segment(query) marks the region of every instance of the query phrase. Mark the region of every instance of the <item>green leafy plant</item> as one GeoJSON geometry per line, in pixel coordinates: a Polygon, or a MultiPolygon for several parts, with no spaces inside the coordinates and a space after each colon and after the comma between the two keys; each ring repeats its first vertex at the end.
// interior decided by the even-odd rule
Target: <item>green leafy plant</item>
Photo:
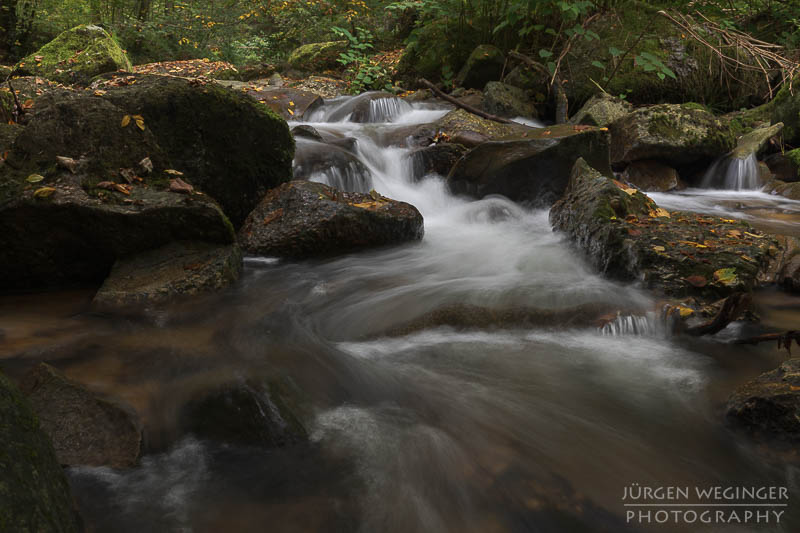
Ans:
{"type": "Polygon", "coordinates": [[[351,92],[359,93],[365,90],[380,89],[391,90],[391,82],[389,74],[386,68],[370,57],[369,53],[373,48],[373,35],[367,29],[359,27],[355,28],[355,35],[346,29],[339,27],[333,27],[332,31],[338,36],[346,38],[348,42],[348,49],[341,53],[337,61],[346,66],[351,82],[351,92]]]}

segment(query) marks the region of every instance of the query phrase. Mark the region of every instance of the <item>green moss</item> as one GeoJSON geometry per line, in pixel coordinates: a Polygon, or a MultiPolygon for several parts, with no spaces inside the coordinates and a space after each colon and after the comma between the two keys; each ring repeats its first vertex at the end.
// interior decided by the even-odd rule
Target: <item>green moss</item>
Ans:
{"type": "Polygon", "coordinates": [[[39,76],[63,83],[87,83],[94,76],[107,72],[119,70],[130,70],[131,66],[126,54],[110,34],[100,27],[91,25],[81,25],[66,31],[34,53],[23,59],[17,66],[18,72],[39,76]]]}
{"type": "Polygon", "coordinates": [[[651,116],[648,125],[648,133],[654,137],[668,139],[679,139],[681,136],[681,129],[678,120],[673,116],[667,113],[656,113],[651,116]]]}
{"type": "Polygon", "coordinates": [[[712,113],[711,109],[707,106],[699,103],[693,102],[681,103],[681,107],[688,110],[699,110],[707,112],[712,113]]]}
{"type": "Polygon", "coordinates": [[[332,69],[342,66],[337,61],[340,54],[346,50],[347,46],[347,41],[331,41],[329,42],[312,43],[300,46],[291,53],[287,60],[288,63],[292,68],[303,71],[316,72],[328,69],[332,69]]]}

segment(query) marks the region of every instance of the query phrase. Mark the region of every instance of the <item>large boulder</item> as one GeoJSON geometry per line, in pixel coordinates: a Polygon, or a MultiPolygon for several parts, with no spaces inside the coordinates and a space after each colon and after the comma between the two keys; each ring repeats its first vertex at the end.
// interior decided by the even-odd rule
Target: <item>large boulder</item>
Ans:
{"type": "Polygon", "coordinates": [[[530,99],[526,91],[512,85],[494,81],[487,83],[484,92],[482,104],[483,110],[491,114],[503,117],[511,118],[520,117],[532,119],[538,118],[537,110],[530,99]]]}
{"type": "Polygon", "coordinates": [[[575,163],[566,193],[550,210],[550,222],[555,230],[563,232],[579,248],[598,271],[614,279],[631,281],[640,280],[648,287],[668,296],[679,297],[691,296],[702,302],[709,303],[737,292],[753,289],[769,268],[771,258],[780,252],[780,244],[777,240],[754,229],[744,222],[690,213],[664,211],[643,193],[606,177],[580,159],[575,163]]]}
{"type": "Polygon", "coordinates": [[[605,127],[633,111],[633,106],[625,100],[613,96],[606,93],[599,93],[588,100],[580,110],[568,120],[571,124],[588,125],[600,127],[605,127]]]}
{"type": "Polygon", "coordinates": [[[242,268],[242,253],[236,244],[220,245],[201,242],[182,242],[169,243],[162,247],[117,260],[108,276],[94,297],[93,304],[102,309],[118,308],[139,305],[148,305],[164,303],[180,296],[187,296],[224,289],[239,279],[242,268]]]}
{"type": "Polygon", "coordinates": [[[500,49],[492,45],[484,44],[476,47],[469,56],[456,77],[456,83],[466,88],[483,89],[488,82],[499,80],[505,63],[505,57],[500,49]]]}
{"type": "Polygon", "coordinates": [[[45,363],[39,363],[23,379],[19,387],[27,397],[39,419],[42,429],[51,438],[59,462],[64,465],[110,466],[114,468],[125,468],[134,466],[139,456],[141,443],[141,426],[134,410],[119,400],[107,398],[92,392],[82,385],[67,378],[55,368],[45,363]]]}
{"type": "Polygon", "coordinates": [[[385,198],[374,192],[369,195],[339,191],[323,184],[303,181],[293,181],[271,191],[251,214],[239,232],[240,243],[245,251],[252,254],[296,258],[334,255],[372,247],[396,244],[421,239],[424,232],[422,215],[410,204],[385,198]]]}
{"type": "Polygon", "coordinates": [[[181,408],[178,421],[181,431],[223,443],[264,447],[281,447],[308,440],[307,431],[302,421],[302,407],[299,393],[289,380],[276,380],[266,381],[250,380],[243,382],[221,384],[210,390],[200,391],[181,408]]]}
{"type": "Polygon", "coordinates": [[[549,205],[559,199],[566,188],[573,165],[577,159],[583,157],[610,176],[608,132],[597,128],[562,125],[546,129],[532,130],[527,139],[484,142],[466,153],[452,169],[448,177],[448,185],[453,192],[481,198],[493,194],[501,194],[514,201],[536,205],[549,205]]]}
{"type": "Polygon", "coordinates": [[[445,142],[441,142],[432,144],[428,146],[414,150],[409,156],[412,160],[414,168],[413,178],[418,179],[433,173],[443,176],[447,176],[460,158],[467,152],[467,148],[460,144],[445,142]]]}
{"type": "Polygon", "coordinates": [[[167,155],[173,168],[185,173],[193,185],[218,201],[235,226],[239,226],[268,190],[292,178],[291,163],[293,158],[294,144],[286,122],[268,109],[241,94],[212,83],[157,76],[144,76],[135,78],[135,83],[115,87],[115,79],[109,80],[108,85],[113,88],[104,97],[129,113],[143,116],[146,127],[152,131],[159,145],[167,155]]]}
{"type": "Polygon", "coordinates": [[[38,420],[29,403],[15,386],[0,373],[0,431],[2,435],[0,442],[0,530],[11,532],[72,533],[81,531],[77,514],[73,509],[69,485],[48,436],[40,429],[38,420]]]}
{"type": "Polygon", "coordinates": [[[693,106],[672,104],[662,104],[639,109],[622,117],[611,124],[610,129],[612,137],[611,156],[612,164],[620,164],[642,159],[661,159],[676,165],[683,165],[716,158],[733,150],[735,140],[732,133],[711,113],[693,106]]]}
{"type": "Polygon", "coordinates": [[[91,25],[81,25],[61,33],[58,37],[18,63],[15,69],[17,74],[39,76],[63,83],[87,84],[93,77],[108,72],[120,70],[131,70],[131,65],[125,52],[108,32],[99,26],[91,25]]]}
{"type": "Polygon", "coordinates": [[[137,65],[132,68],[131,71],[138,74],[152,74],[173,76],[190,78],[203,77],[218,80],[238,79],[240,73],[233,64],[223,61],[211,61],[208,59],[192,59],[185,60],[167,61],[137,65]]]}
{"type": "Polygon", "coordinates": [[[335,69],[342,66],[338,61],[340,54],[344,52],[347,48],[347,41],[331,41],[324,42],[305,44],[293,50],[287,59],[287,62],[291,68],[304,72],[319,72],[331,69],[335,69]]]}
{"type": "Polygon", "coordinates": [[[750,434],[757,439],[768,441],[782,441],[786,444],[794,445],[800,442],[800,359],[794,357],[784,362],[776,369],[765,373],[736,390],[728,401],[726,409],[726,419],[729,424],[750,434]]]}

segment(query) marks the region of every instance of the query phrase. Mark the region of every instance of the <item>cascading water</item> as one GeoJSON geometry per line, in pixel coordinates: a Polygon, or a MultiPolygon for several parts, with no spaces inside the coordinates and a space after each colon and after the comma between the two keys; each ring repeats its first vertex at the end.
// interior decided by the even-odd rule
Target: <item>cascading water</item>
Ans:
{"type": "Polygon", "coordinates": [[[375,123],[384,122],[391,122],[394,118],[399,116],[412,110],[412,106],[400,98],[380,98],[369,102],[369,110],[367,122],[375,123]]]}
{"type": "Polygon", "coordinates": [[[750,154],[742,158],[735,156],[727,156],[714,162],[705,173],[702,182],[703,188],[714,188],[732,190],[757,190],[762,186],[757,158],[755,154],[750,154]]]}
{"type": "MultiPolygon", "coordinates": [[[[409,125],[432,122],[448,110],[419,105],[375,108],[385,123],[357,123],[347,120],[368,97],[337,99],[314,112],[308,124],[330,139],[356,139],[345,150],[368,170],[378,193],[414,204],[425,217],[425,237],[421,242],[321,260],[297,262],[249,257],[241,282],[229,292],[168,311],[159,323],[109,322],[102,316],[39,310],[33,318],[17,303],[1,308],[6,339],[0,351],[25,344],[13,336],[28,328],[27,349],[61,362],[68,374],[124,396],[142,412],[148,438],[165,434],[163,448],[148,451],[137,467],[125,472],[85,467],[68,472],[87,527],[95,531],[228,531],[235,532],[286,531],[484,532],[489,531],[589,532],[630,530],[620,497],[631,482],[659,486],[788,485],[797,477],[797,469],[772,467],[730,436],[717,413],[729,392],[755,372],[775,367],[777,362],[755,350],[708,340],[677,339],[658,334],[654,321],[640,311],[657,308],[648,293],[596,275],[549,225],[547,210],[529,210],[499,196],[474,201],[453,196],[440,176],[414,182],[411,149],[402,142],[409,125]],[[289,377],[302,393],[309,445],[263,450],[172,435],[170,421],[193,388],[227,374],[244,379],[257,372],[289,377]],[[579,306],[630,310],[603,328],[507,323],[496,327],[425,326],[404,333],[399,327],[454,304],[468,304],[474,313],[519,308],[561,313],[579,306]],[[46,335],[34,329],[47,322],[46,335]]],[[[662,532],[687,531],[684,526],[670,523],[635,528],[662,532]]],[[[783,531],[797,531],[798,513],[789,508],[783,531]]],[[[310,173],[325,171],[305,164],[310,173]]]]}

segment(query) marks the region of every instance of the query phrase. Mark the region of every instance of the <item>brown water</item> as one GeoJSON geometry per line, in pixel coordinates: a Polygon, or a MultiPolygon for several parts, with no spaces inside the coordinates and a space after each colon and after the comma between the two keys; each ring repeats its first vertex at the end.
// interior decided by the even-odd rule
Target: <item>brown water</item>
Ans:
{"type": "MultiPolygon", "coordinates": [[[[38,361],[48,360],[72,378],[133,404],[144,420],[146,452],[139,466],[126,472],[102,468],[71,468],[70,480],[89,531],[120,532],[161,531],[226,532],[295,531],[487,532],[502,531],[800,531],[800,491],[797,466],[728,431],[721,420],[726,397],[739,385],[776,365],[787,356],[772,345],[740,346],[728,342],[749,328],[737,323],[710,339],[666,338],[654,322],[648,335],[605,336],[593,328],[480,330],[430,329],[395,338],[382,333],[447,303],[464,302],[501,308],[526,305],[556,310],[591,302],[647,308],[654,303],[635,287],[602,280],[549,228],[546,211],[528,211],[500,198],[471,202],[450,196],[436,177],[413,185],[403,149],[378,147],[373,141],[392,125],[362,127],[346,123],[319,125],[356,136],[378,192],[415,203],[426,218],[426,238],[420,243],[322,261],[282,262],[250,257],[241,281],[227,292],[127,317],[94,314],[90,309],[91,290],[0,298],[0,367],[16,377],[38,361]],[[225,381],[254,376],[290,378],[306,395],[310,444],[267,450],[218,445],[178,432],[175,413],[192,393],[225,381]],[[628,525],[621,495],[633,483],[655,486],[789,486],[790,506],[780,525],[628,525]]],[[[784,330],[800,316],[798,298],[765,291],[756,299],[766,322],[784,330]]],[[[406,122],[429,120],[431,111],[419,110],[399,118],[406,122]]]]}

